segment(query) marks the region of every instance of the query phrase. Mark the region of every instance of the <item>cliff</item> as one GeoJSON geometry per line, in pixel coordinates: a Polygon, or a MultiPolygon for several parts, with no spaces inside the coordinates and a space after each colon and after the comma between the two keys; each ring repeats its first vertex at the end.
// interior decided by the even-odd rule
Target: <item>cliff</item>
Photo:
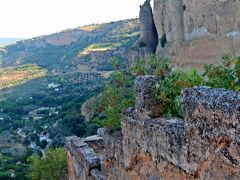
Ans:
{"type": "Polygon", "coordinates": [[[152,8],[150,4],[150,0],[146,0],[144,4],[140,7],[139,19],[140,33],[140,38],[133,46],[129,54],[128,62],[129,66],[132,66],[135,62],[136,60],[141,59],[145,59],[151,55],[151,54],[155,53],[158,45],[158,36],[156,27],[154,22],[152,8]]]}
{"type": "MultiPolygon", "coordinates": [[[[156,52],[159,56],[170,56],[175,62],[176,66],[183,68],[198,67],[208,63],[215,63],[222,55],[229,54],[236,56],[240,55],[239,45],[240,47],[240,11],[238,10],[240,7],[240,2],[233,0],[223,0],[219,1],[213,0],[180,0],[176,1],[162,0],[154,0],[153,15],[154,23],[156,27],[158,36],[158,46],[156,52]]],[[[140,21],[148,21],[149,17],[145,16],[140,17],[140,21]]],[[[130,61],[132,62],[138,59],[130,54],[130,61]]],[[[142,34],[147,33],[142,27],[141,32],[142,34]]],[[[145,7],[141,6],[141,11],[145,7]]],[[[150,15],[150,10],[148,10],[150,15]]]]}
{"type": "Polygon", "coordinates": [[[96,180],[105,179],[192,179],[198,178],[203,179],[240,179],[240,126],[239,122],[240,118],[239,108],[240,100],[240,93],[221,89],[214,89],[206,87],[197,87],[183,90],[181,96],[181,104],[185,119],[184,120],[176,118],[166,119],[159,117],[163,107],[154,97],[154,87],[158,81],[157,77],[149,76],[140,76],[135,82],[136,105],[122,113],[121,124],[122,122],[122,131],[113,133],[105,129],[98,129],[98,135],[82,139],[75,137],[68,137],[66,140],[66,147],[68,151],[69,175],[69,179],[73,180],[78,179],[92,179],[96,180]]]}

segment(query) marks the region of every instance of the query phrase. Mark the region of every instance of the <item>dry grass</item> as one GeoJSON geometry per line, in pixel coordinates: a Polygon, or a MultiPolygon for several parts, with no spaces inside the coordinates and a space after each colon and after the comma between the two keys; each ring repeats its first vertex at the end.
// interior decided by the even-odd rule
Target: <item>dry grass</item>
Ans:
{"type": "Polygon", "coordinates": [[[84,56],[88,55],[92,52],[104,52],[110,50],[112,50],[122,45],[120,44],[122,43],[103,43],[101,44],[93,44],[87,47],[82,51],[79,54],[79,56],[84,56]]]}
{"type": "Polygon", "coordinates": [[[82,30],[89,32],[91,32],[99,28],[100,27],[102,26],[99,24],[95,25],[91,25],[82,27],[79,28],[82,30]]]}
{"type": "Polygon", "coordinates": [[[11,68],[0,69],[0,90],[3,89],[13,87],[24,83],[39,77],[45,76],[46,72],[35,65],[25,65],[27,66],[22,66],[11,68]]]}

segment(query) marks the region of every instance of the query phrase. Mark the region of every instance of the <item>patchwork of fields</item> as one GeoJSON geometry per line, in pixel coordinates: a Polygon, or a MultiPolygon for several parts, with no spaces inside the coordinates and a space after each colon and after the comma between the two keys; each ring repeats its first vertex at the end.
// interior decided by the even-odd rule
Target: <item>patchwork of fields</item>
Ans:
{"type": "Polygon", "coordinates": [[[27,82],[34,79],[42,77],[46,75],[46,71],[42,69],[36,65],[32,64],[28,65],[26,65],[15,67],[6,68],[0,69],[0,90],[7,88],[10,88],[27,82]]]}

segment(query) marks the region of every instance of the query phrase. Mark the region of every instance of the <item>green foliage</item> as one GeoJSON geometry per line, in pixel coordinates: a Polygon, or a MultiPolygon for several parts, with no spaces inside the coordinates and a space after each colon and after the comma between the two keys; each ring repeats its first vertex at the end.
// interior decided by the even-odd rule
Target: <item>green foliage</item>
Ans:
{"type": "Polygon", "coordinates": [[[240,58],[232,57],[227,55],[223,57],[222,63],[218,65],[218,64],[212,65],[214,64],[206,65],[205,65],[204,69],[204,73],[203,75],[207,77],[206,85],[211,87],[218,88],[223,88],[227,89],[238,90],[239,88],[239,81],[240,75],[239,77],[240,63],[240,58]]]}
{"type": "Polygon", "coordinates": [[[178,117],[182,117],[182,114],[179,101],[179,96],[181,92],[182,89],[191,87],[196,86],[202,85],[204,84],[203,77],[202,77],[198,74],[196,70],[194,70],[187,72],[175,71],[173,72],[168,76],[164,79],[159,82],[156,87],[156,95],[157,99],[161,101],[163,103],[164,109],[163,116],[166,117],[171,117],[175,116],[178,117]]]}
{"type": "Polygon", "coordinates": [[[40,147],[43,149],[45,149],[48,143],[46,140],[42,140],[40,143],[40,147]]]}
{"type": "Polygon", "coordinates": [[[203,85],[215,88],[222,88],[234,90],[240,90],[240,58],[237,58],[229,56],[224,56],[221,64],[215,64],[205,65],[203,74],[199,74],[196,70],[188,71],[189,72],[174,71],[160,81],[156,88],[156,95],[157,99],[163,103],[164,107],[164,111],[163,116],[166,117],[171,117],[175,116],[178,117],[182,117],[181,109],[179,102],[179,97],[182,89],[191,87],[195,86],[199,86],[203,85]]]}
{"type": "Polygon", "coordinates": [[[67,178],[67,156],[66,151],[62,148],[57,148],[55,149],[48,149],[43,157],[39,157],[38,155],[34,155],[29,158],[29,177],[33,180],[47,180],[45,179],[54,180],[66,180],[67,178]]]}
{"type": "Polygon", "coordinates": [[[149,72],[149,74],[151,74],[155,75],[159,77],[165,77],[170,72],[172,68],[172,64],[171,64],[169,59],[164,57],[162,57],[160,58],[155,55],[151,55],[150,62],[149,60],[150,69],[148,70],[149,72]]]}
{"type": "Polygon", "coordinates": [[[147,70],[145,66],[145,61],[143,60],[138,60],[133,66],[131,69],[132,74],[136,76],[145,75],[147,74],[147,70]]]}
{"type": "Polygon", "coordinates": [[[23,180],[27,180],[28,178],[26,177],[27,171],[27,160],[32,154],[32,150],[28,148],[27,148],[25,153],[24,156],[20,157],[21,156],[16,156],[12,157],[8,154],[7,153],[3,154],[0,153],[0,180],[16,179],[23,180]],[[11,173],[13,173],[15,174],[15,178],[13,178],[11,177],[11,173]]]}
{"type": "Polygon", "coordinates": [[[120,117],[122,111],[127,108],[133,105],[134,104],[134,100],[133,79],[130,72],[118,70],[118,64],[116,60],[116,59],[112,62],[115,67],[116,71],[112,74],[112,78],[111,82],[107,83],[106,84],[102,93],[100,94],[98,108],[99,113],[104,112],[105,119],[102,121],[98,119],[95,119],[95,122],[100,125],[110,128],[115,131],[120,129],[121,128],[120,117]]]}

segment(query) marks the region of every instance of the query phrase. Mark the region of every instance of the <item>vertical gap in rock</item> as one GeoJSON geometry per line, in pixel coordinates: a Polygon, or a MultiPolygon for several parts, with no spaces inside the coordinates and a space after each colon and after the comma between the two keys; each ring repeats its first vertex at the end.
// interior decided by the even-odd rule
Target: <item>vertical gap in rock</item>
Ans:
{"type": "Polygon", "coordinates": [[[164,12],[166,8],[165,4],[165,0],[163,3],[162,16],[162,21],[161,19],[162,23],[162,31],[163,33],[160,40],[161,47],[164,48],[167,42],[167,37],[165,32],[164,17],[165,12],[164,12]]]}
{"type": "Polygon", "coordinates": [[[153,33],[154,39],[153,44],[154,42],[153,46],[153,50],[155,54],[156,52],[156,51],[158,44],[158,34],[156,26],[154,19],[153,10],[153,9],[151,6],[152,12],[153,26],[153,33]]]}

